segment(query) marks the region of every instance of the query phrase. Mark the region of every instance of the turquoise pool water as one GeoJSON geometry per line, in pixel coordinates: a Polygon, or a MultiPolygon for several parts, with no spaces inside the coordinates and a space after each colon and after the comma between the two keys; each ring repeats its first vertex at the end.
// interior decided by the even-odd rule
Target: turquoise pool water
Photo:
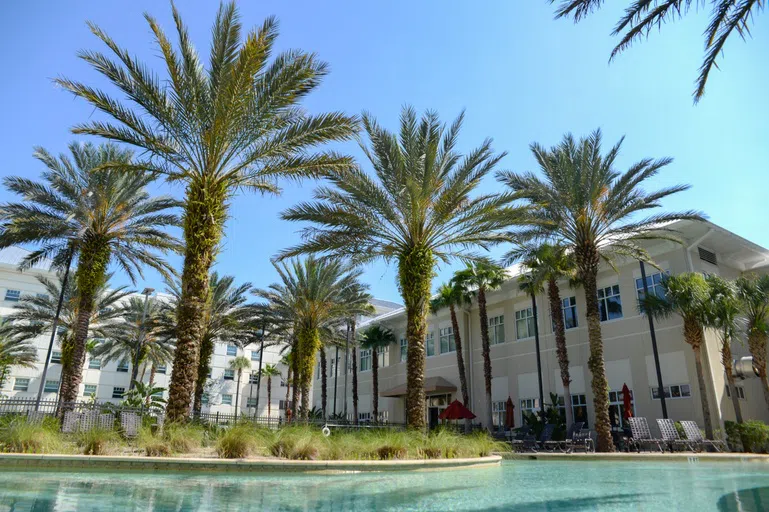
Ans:
{"type": "Polygon", "coordinates": [[[373,473],[313,476],[287,473],[261,475],[184,473],[174,474],[35,472],[0,472],[0,511],[89,511],[93,510],[138,511],[278,510],[295,511],[340,511],[475,510],[482,511],[641,510],[750,511],[769,510],[769,465],[744,463],[555,462],[519,461],[488,468],[414,473],[373,473]]]}

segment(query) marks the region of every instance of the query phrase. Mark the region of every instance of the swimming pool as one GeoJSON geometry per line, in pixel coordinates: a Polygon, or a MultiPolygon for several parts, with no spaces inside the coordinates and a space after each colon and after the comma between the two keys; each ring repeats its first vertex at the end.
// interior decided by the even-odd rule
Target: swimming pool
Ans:
{"type": "Polygon", "coordinates": [[[769,465],[758,463],[728,463],[540,461],[509,461],[495,467],[448,471],[311,475],[287,473],[258,475],[209,473],[160,474],[91,472],[81,473],[46,471],[24,472],[0,471],[0,510],[27,511],[65,511],[112,510],[116,511],[225,510],[281,510],[304,511],[377,510],[381,511],[442,510],[516,511],[521,510],[658,510],[734,511],[769,510],[769,465]]]}

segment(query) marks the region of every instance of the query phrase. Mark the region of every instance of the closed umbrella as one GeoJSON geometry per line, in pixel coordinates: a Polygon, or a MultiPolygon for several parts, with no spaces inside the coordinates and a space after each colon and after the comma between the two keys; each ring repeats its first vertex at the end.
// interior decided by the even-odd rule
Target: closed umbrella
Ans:
{"type": "Polygon", "coordinates": [[[631,397],[630,390],[625,382],[622,389],[623,396],[624,414],[624,421],[633,416],[631,397]]]}
{"type": "Polygon", "coordinates": [[[511,430],[515,428],[514,413],[514,405],[512,400],[509,396],[506,405],[506,412],[505,425],[507,430],[511,430]]]}

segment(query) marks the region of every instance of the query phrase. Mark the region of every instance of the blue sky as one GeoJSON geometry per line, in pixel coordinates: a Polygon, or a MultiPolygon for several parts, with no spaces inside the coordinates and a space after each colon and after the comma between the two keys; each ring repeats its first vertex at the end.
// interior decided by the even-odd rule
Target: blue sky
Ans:
{"type": "MultiPolygon", "coordinates": [[[[276,15],[282,24],[278,48],[297,48],[315,52],[331,65],[331,74],[305,104],[310,111],[341,110],[354,114],[368,109],[385,127],[395,128],[402,104],[437,110],[447,123],[466,108],[466,119],[459,146],[466,152],[492,136],[496,150],[509,152],[499,168],[520,171],[535,169],[528,147],[533,140],[548,146],[557,143],[565,132],[583,135],[598,127],[603,129],[607,146],[626,134],[619,166],[624,169],[639,158],[670,156],[676,159],[653,184],[660,187],[680,182],[690,183],[694,188],[665,202],[666,209],[701,209],[716,223],[769,248],[767,186],[769,182],[769,63],[769,15],[757,17],[752,38],[745,43],[735,37],[727,46],[721,69],[712,74],[704,100],[694,107],[691,95],[701,59],[706,13],[697,13],[656,33],[609,64],[607,59],[616,39],[609,34],[625,2],[607,2],[608,6],[577,26],[566,20],[553,20],[553,8],[545,0],[480,2],[397,2],[240,1],[240,10],[245,27],[258,26],[267,15],[276,15]]],[[[160,71],[161,63],[142,13],[148,11],[172,34],[170,7],[165,2],[80,0],[76,2],[4,2],[0,19],[0,69],[4,70],[0,88],[0,140],[3,146],[0,175],[38,176],[42,167],[31,156],[34,145],[59,153],[73,137],[69,127],[95,115],[87,105],[54,86],[51,79],[60,75],[103,86],[96,74],[75,57],[79,49],[103,49],[84,24],[87,18],[97,23],[117,41],[160,71]]],[[[281,210],[312,195],[313,182],[286,184],[281,197],[239,196],[233,201],[223,249],[215,269],[262,287],[277,277],[268,260],[279,250],[297,242],[299,226],[278,219],[281,210]]],[[[217,2],[178,1],[178,6],[202,55],[206,55],[217,2]]],[[[399,301],[393,267],[380,263],[367,267],[365,277],[376,297],[399,301]]],[[[434,286],[449,277],[456,265],[440,267],[434,286]]],[[[179,196],[183,190],[159,183],[156,190],[179,196]]],[[[338,147],[360,158],[360,150],[351,142],[338,147]]],[[[159,277],[149,272],[145,283],[162,289],[159,277]]],[[[494,190],[499,187],[490,177],[480,190],[494,190]]],[[[0,201],[10,200],[8,192],[2,190],[0,201]]],[[[123,283],[127,278],[117,275],[114,282],[123,283]]]]}

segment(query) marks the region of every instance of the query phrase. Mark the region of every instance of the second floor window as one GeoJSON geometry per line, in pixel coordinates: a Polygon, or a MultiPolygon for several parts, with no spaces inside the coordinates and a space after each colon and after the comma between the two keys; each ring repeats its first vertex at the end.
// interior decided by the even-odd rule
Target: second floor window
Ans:
{"type": "Polygon", "coordinates": [[[489,342],[491,345],[503,343],[505,342],[504,320],[502,315],[491,317],[488,319],[489,329],[489,342]]]}
{"type": "Polygon", "coordinates": [[[20,299],[21,292],[22,291],[18,290],[7,289],[6,292],[5,297],[5,301],[12,302],[18,302],[20,299]]]}
{"type": "Polygon", "coordinates": [[[225,369],[224,374],[224,380],[234,380],[234,370],[232,369],[225,369]]]}
{"type": "Polygon", "coordinates": [[[101,369],[101,361],[98,359],[92,359],[94,358],[90,359],[88,368],[91,369],[97,369],[97,370],[101,369]]]}
{"type": "Polygon", "coordinates": [[[426,340],[426,355],[427,357],[434,356],[435,354],[435,345],[434,334],[435,333],[431,332],[427,335],[426,340]]]}
{"type": "Polygon", "coordinates": [[[456,351],[455,339],[454,338],[453,327],[448,327],[440,329],[440,350],[441,354],[452,352],[456,351]]]}
{"type": "Polygon", "coordinates": [[[166,374],[167,370],[167,368],[164,364],[163,366],[157,366],[156,369],[156,373],[161,374],[166,374]]]}
{"type": "Polygon", "coordinates": [[[58,392],[59,385],[59,381],[51,380],[46,380],[44,390],[44,392],[49,393],[54,393],[58,392]]]}
{"type": "Polygon", "coordinates": [[[360,351],[360,372],[371,370],[371,349],[364,349],[360,351]]]}
{"type": "Polygon", "coordinates": [[[221,397],[221,404],[224,405],[232,405],[232,395],[230,394],[222,394],[221,397]]]}
{"type": "Polygon", "coordinates": [[[532,308],[527,308],[516,312],[515,311],[516,327],[516,338],[519,340],[534,336],[534,324],[535,320],[533,314],[532,308]]]}
{"type": "Polygon", "coordinates": [[[599,306],[600,318],[601,322],[622,318],[622,308],[619,285],[615,285],[603,288],[597,290],[599,306]]]}
{"type": "Polygon", "coordinates": [[[227,350],[226,354],[229,356],[236,356],[237,354],[237,346],[230,344],[231,345],[227,345],[227,350]]]}
{"type": "Polygon", "coordinates": [[[400,341],[400,362],[404,362],[407,360],[408,344],[407,339],[405,338],[401,338],[400,341]]]}
{"type": "Polygon", "coordinates": [[[54,364],[61,364],[61,359],[62,355],[61,351],[52,351],[51,358],[51,363],[54,364]]]}
{"type": "Polygon", "coordinates": [[[129,368],[129,365],[127,361],[121,361],[117,368],[117,371],[120,372],[127,373],[129,368]]]}
{"type": "Polygon", "coordinates": [[[259,373],[257,372],[252,372],[250,373],[249,382],[251,384],[257,384],[259,380],[259,376],[258,378],[259,373]]]}
{"type": "MultiPolygon", "coordinates": [[[[646,279],[647,286],[649,293],[663,299],[666,295],[662,286],[663,276],[667,275],[667,271],[665,274],[659,272],[652,274],[647,274],[646,279]]],[[[643,279],[639,277],[634,281],[636,282],[637,298],[642,299],[644,295],[643,284],[643,279]]]]}
{"type": "Polygon", "coordinates": [[[251,351],[251,360],[254,361],[259,361],[260,359],[260,352],[258,351],[251,351]]]}
{"type": "Polygon", "coordinates": [[[570,329],[578,327],[577,315],[576,302],[576,297],[572,296],[573,297],[562,298],[562,309],[564,321],[564,329],[570,329]]]}

